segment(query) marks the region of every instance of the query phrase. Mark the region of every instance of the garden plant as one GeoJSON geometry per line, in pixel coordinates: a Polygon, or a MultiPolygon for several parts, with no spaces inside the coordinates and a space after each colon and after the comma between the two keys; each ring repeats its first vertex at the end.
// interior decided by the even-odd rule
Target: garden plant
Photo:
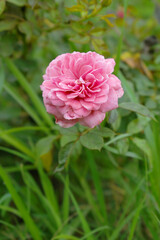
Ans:
{"type": "Polygon", "coordinates": [[[154,0],[19,0],[0,0],[0,240],[156,240],[160,240],[160,0],[154,0]]]}

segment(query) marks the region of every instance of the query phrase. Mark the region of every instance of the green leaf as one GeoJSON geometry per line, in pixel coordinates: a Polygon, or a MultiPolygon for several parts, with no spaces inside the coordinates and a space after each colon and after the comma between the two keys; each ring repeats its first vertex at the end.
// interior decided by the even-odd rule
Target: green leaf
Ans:
{"type": "Polygon", "coordinates": [[[84,6],[79,4],[80,5],[75,5],[69,8],[67,8],[68,11],[73,12],[82,12],[80,11],[84,10],[84,6]]]}
{"type": "MultiPolygon", "coordinates": [[[[123,89],[124,87],[124,92],[126,92],[129,98],[132,102],[138,103],[138,101],[137,97],[135,93],[131,87],[129,83],[125,77],[122,73],[122,72],[119,71],[118,74],[118,76],[122,83],[123,89]]],[[[116,74],[116,71],[113,72],[116,74]]]]}
{"type": "Polygon", "coordinates": [[[109,114],[109,117],[108,121],[111,125],[113,123],[117,120],[118,116],[118,113],[116,109],[112,110],[109,114]]]}
{"type": "Polygon", "coordinates": [[[74,127],[66,128],[60,128],[59,130],[62,135],[68,135],[66,136],[75,135],[78,133],[78,130],[76,126],[72,126],[74,127]]]}
{"type": "Polygon", "coordinates": [[[98,27],[96,27],[94,28],[89,32],[94,36],[98,36],[97,37],[102,35],[102,33],[103,35],[106,30],[106,28],[98,27]]]}
{"type": "Polygon", "coordinates": [[[77,136],[76,135],[72,135],[68,136],[67,134],[67,136],[65,135],[61,137],[60,142],[62,147],[63,147],[67,144],[76,140],[77,138],[77,136]]]}
{"type": "Polygon", "coordinates": [[[11,21],[7,20],[3,20],[5,21],[0,21],[0,32],[4,31],[11,30],[16,26],[17,22],[16,20],[9,20],[11,21]]]}
{"type": "Polygon", "coordinates": [[[151,150],[148,143],[145,139],[141,139],[141,138],[134,137],[133,139],[132,137],[132,140],[137,147],[147,155],[149,159],[152,159],[152,155],[151,150]]]}
{"type": "Polygon", "coordinates": [[[93,38],[91,42],[94,48],[97,53],[103,54],[103,52],[108,53],[108,48],[105,42],[100,38],[93,38]]]}
{"type": "Polygon", "coordinates": [[[81,136],[80,139],[81,144],[85,147],[89,149],[96,150],[101,150],[102,146],[103,148],[104,142],[102,136],[100,136],[100,135],[93,132],[90,132],[86,134],[81,136]]]}
{"type": "Polygon", "coordinates": [[[70,128],[60,128],[60,132],[62,135],[61,139],[60,140],[61,146],[63,147],[67,144],[71,142],[76,141],[76,140],[78,137],[78,131],[77,126],[74,126],[70,128]]]}
{"type": "Polygon", "coordinates": [[[71,37],[69,40],[73,42],[81,44],[85,44],[89,42],[90,40],[89,36],[80,36],[76,35],[76,36],[71,37]]]}
{"type": "Polygon", "coordinates": [[[48,136],[39,140],[36,145],[36,151],[39,156],[43,156],[44,154],[48,153],[51,148],[52,148],[52,144],[53,142],[57,137],[58,136],[50,135],[52,136],[48,136]]]}
{"type": "Polygon", "coordinates": [[[5,8],[5,4],[6,6],[5,1],[6,0],[0,0],[0,16],[2,14],[5,8]]]}
{"type": "Polygon", "coordinates": [[[103,7],[107,7],[111,4],[112,0],[102,0],[101,3],[103,7]]]}
{"type": "Polygon", "coordinates": [[[93,24],[92,22],[83,23],[83,25],[81,22],[73,21],[72,20],[71,25],[72,29],[77,32],[80,33],[84,34],[82,33],[90,31],[91,28],[92,30],[93,24]]]}
{"type": "Polygon", "coordinates": [[[32,35],[32,28],[30,23],[26,21],[22,22],[18,25],[18,27],[20,31],[21,32],[25,34],[26,34],[27,40],[31,40],[30,39],[32,35]]]}
{"type": "Polygon", "coordinates": [[[124,133],[126,134],[121,134],[115,137],[109,141],[105,143],[104,147],[110,145],[110,144],[115,142],[121,139],[127,138],[133,135],[129,133],[124,133]]]}
{"type": "Polygon", "coordinates": [[[9,2],[18,6],[24,6],[27,2],[27,0],[7,0],[7,2],[9,2]]]}
{"type": "Polygon", "coordinates": [[[59,152],[58,159],[58,163],[59,163],[55,170],[55,172],[58,172],[64,169],[64,166],[68,166],[67,165],[71,157],[75,159],[75,158],[77,159],[81,153],[81,146],[80,142],[76,141],[76,142],[69,143],[62,148],[61,149],[59,152]]]}
{"type": "Polygon", "coordinates": [[[126,102],[119,104],[120,109],[121,108],[135,112],[147,117],[151,118],[155,120],[153,113],[151,113],[149,109],[146,107],[140,104],[132,102],[126,102]]]}
{"type": "Polygon", "coordinates": [[[111,21],[107,18],[102,18],[107,24],[109,27],[113,27],[114,26],[111,21]]]}
{"type": "Polygon", "coordinates": [[[71,155],[73,148],[74,145],[71,143],[66,145],[59,151],[59,153],[58,160],[59,164],[65,164],[67,160],[68,160],[71,155]]]}
{"type": "Polygon", "coordinates": [[[54,171],[54,173],[56,173],[62,171],[64,169],[65,165],[70,158],[70,156],[71,156],[74,149],[75,145],[74,143],[68,143],[68,144],[64,146],[64,147],[60,149],[58,156],[58,165],[54,171]]]}
{"type": "Polygon", "coordinates": [[[114,131],[118,131],[119,127],[120,127],[121,121],[122,119],[120,118],[122,118],[120,114],[118,114],[116,120],[111,123],[111,125],[114,131]]]}
{"type": "Polygon", "coordinates": [[[7,32],[7,34],[0,34],[0,56],[4,57],[11,56],[9,55],[13,54],[16,44],[17,39],[15,37],[12,33],[11,35],[11,32],[7,32]]]}
{"type": "MultiPolygon", "coordinates": [[[[133,152],[127,151],[125,154],[125,156],[136,159],[142,159],[139,155],[133,152]]],[[[117,155],[120,155],[119,149],[118,151],[116,148],[108,146],[105,146],[105,148],[106,150],[111,152],[117,155]]]]}
{"type": "Polygon", "coordinates": [[[0,73],[0,93],[1,93],[4,83],[5,77],[4,66],[2,60],[0,60],[0,70],[1,68],[0,73]]]}
{"type": "Polygon", "coordinates": [[[121,139],[121,140],[117,142],[117,146],[118,150],[121,155],[125,155],[127,152],[129,147],[129,143],[128,138],[123,138],[125,139],[121,139]]]}
{"type": "Polygon", "coordinates": [[[150,120],[149,119],[145,117],[143,117],[135,119],[130,122],[129,123],[127,127],[127,132],[130,133],[137,133],[143,131],[144,131],[144,129],[147,124],[150,120]]]}
{"type": "Polygon", "coordinates": [[[112,137],[116,134],[110,129],[106,127],[105,127],[98,129],[93,129],[95,130],[91,131],[92,133],[100,135],[100,136],[105,138],[112,137]]]}

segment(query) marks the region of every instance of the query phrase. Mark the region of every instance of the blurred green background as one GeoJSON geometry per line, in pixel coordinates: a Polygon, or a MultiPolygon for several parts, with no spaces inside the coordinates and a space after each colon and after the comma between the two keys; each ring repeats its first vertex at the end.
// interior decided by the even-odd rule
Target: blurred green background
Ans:
{"type": "Polygon", "coordinates": [[[0,240],[52,240],[57,239],[80,240],[160,240],[160,91],[160,0],[136,0],[132,1],[100,0],[48,0],[44,1],[34,0],[0,0],[0,240]],[[94,51],[107,57],[113,57],[116,61],[115,73],[121,79],[125,94],[119,102],[121,107],[107,114],[106,118],[100,127],[92,130],[78,125],[68,129],[64,129],[54,124],[54,117],[47,114],[44,108],[40,88],[44,72],[50,61],[60,54],[75,51],[85,52],[94,51]]]}

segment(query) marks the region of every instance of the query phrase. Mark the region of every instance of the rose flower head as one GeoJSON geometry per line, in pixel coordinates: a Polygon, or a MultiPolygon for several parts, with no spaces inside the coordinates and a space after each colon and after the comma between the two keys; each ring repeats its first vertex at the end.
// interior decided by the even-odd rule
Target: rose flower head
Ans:
{"type": "Polygon", "coordinates": [[[83,125],[92,128],[101,123],[105,117],[105,113],[118,107],[118,98],[122,97],[123,91],[120,80],[116,76],[111,73],[114,71],[115,62],[113,58],[106,59],[101,55],[100,55],[95,52],[79,53],[81,52],[74,52],[60,55],[50,62],[43,77],[44,80],[41,86],[41,89],[43,93],[43,99],[47,112],[55,116],[56,120],[56,123],[65,128],[71,127],[78,122],[83,125]]]}

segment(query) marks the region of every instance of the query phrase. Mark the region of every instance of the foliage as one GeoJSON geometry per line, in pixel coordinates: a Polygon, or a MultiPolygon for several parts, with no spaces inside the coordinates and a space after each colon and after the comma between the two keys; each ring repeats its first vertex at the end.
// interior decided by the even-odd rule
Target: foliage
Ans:
{"type": "Polygon", "coordinates": [[[51,0],[44,1],[36,0],[0,0],[0,100],[1,104],[0,113],[0,204],[0,239],[31,239],[35,240],[48,239],[53,239],[121,240],[126,239],[159,240],[160,208],[160,108],[160,86],[159,82],[160,72],[159,68],[160,58],[159,52],[160,48],[159,14],[160,5],[158,1],[141,0],[130,1],[92,0],[79,0],[75,1],[51,0]],[[44,71],[49,62],[58,55],[67,52],[78,51],[85,52],[90,50],[117,59],[116,72],[122,82],[125,94],[120,101],[120,107],[116,110],[109,112],[101,125],[93,129],[89,129],[78,124],[72,128],[64,129],[54,124],[54,118],[46,113],[40,97],[40,86],[44,71]]]}

